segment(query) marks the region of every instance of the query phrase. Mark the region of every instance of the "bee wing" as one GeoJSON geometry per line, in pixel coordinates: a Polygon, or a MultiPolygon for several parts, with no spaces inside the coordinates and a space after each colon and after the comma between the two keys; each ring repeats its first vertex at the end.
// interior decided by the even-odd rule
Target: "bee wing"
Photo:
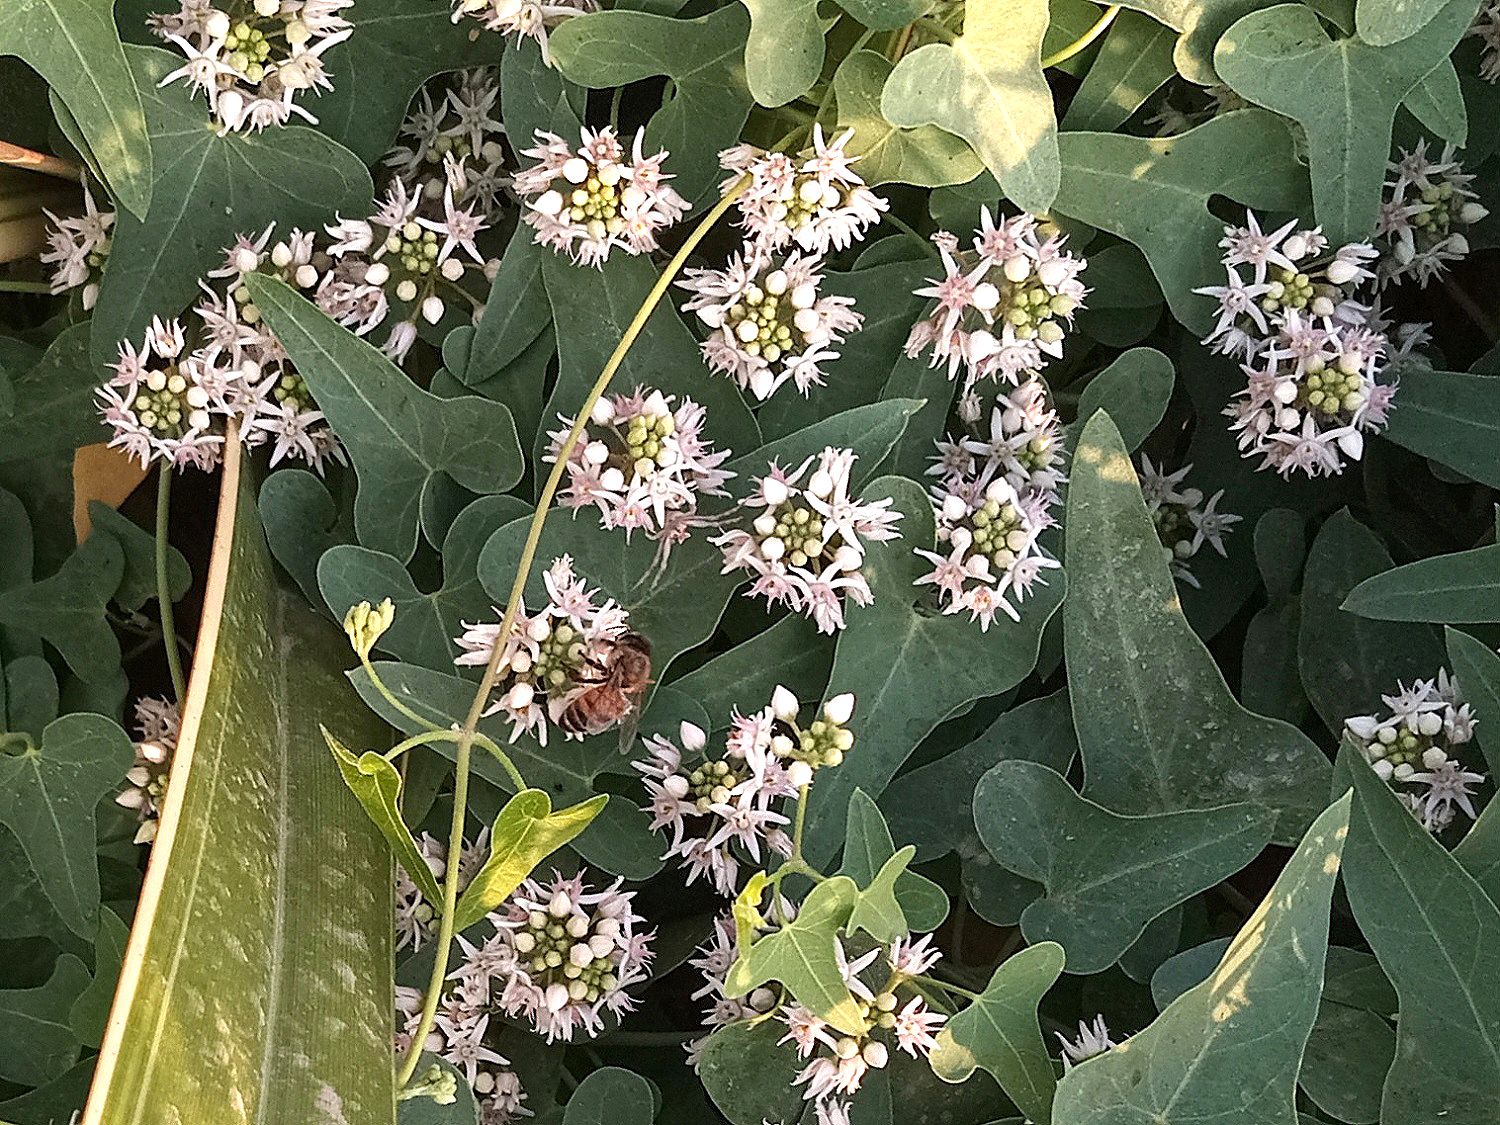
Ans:
{"type": "Polygon", "coordinates": [[[635,741],[639,729],[641,716],[640,697],[631,697],[633,705],[627,713],[622,717],[617,725],[619,733],[619,743],[621,755],[628,755],[633,754],[635,741]]]}

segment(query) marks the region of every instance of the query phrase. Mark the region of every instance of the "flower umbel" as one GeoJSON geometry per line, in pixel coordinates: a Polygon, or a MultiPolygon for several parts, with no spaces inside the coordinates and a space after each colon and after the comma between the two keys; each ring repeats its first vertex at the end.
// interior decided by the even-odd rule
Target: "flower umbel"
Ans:
{"type": "Polygon", "coordinates": [[[1224,493],[1222,488],[1206,501],[1200,489],[1182,484],[1193,466],[1187,465],[1170,474],[1165,474],[1152,464],[1148,456],[1142,453],[1140,473],[1141,491],[1174,577],[1196,588],[1201,586],[1187,565],[1206,543],[1221,556],[1227,555],[1222,538],[1242,517],[1216,509],[1224,493]]]}
{"type": "Polygon", "coordinates": [[[1378,283],[1383,286],[1413,278],[1421,289],[1447,271],[1448,263],[1466,258],[1470,246],[1462,230],[1484,219],[1489,213],[1469,187],[1474,177],[1463,172],[1452,144],[1445,144],[1437,160],[1428,157],[1426,140],[1420,140],[1412,151],[1400,150],[1399,158],[1389,163],[1377,231],[1386,252],[1378,266],[1378,283]]]}
{"type": "Polygon", "coordinates": [[[163,698],[142,698],[135,704],[135,718],[141,739],[135,743],[135,762],[126,775],[126,785],[114,800],[121,806],[135,811],[140,824],[134,838],[136,844],[151,844],[156,837],[173,755],[176,749],[180,731],[180,713],[177,705],[163,698]]]}

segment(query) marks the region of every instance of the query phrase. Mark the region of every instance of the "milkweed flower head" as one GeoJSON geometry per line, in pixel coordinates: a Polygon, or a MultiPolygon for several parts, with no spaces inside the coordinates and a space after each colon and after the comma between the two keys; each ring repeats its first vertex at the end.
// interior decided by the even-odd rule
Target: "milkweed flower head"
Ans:
{"type": "Polygon", "coordinates": [[[1481,42],[1480,77],[1491,84],[1500,81],[1500,0],[1485,0],[1465,37],[1478,38],[1481,42]]]}
{"type": "Polygon", "coordinates": [[[481,67],[462,71],[441,85],[429,84],[419,91],[401,125],[395,144],[381,163],[402,181],[408,196],[418,198],[421,204],[441,204],[445,189],[451,186],[457,205],[467,208],[474,204],[478,215],[491,224],[501,215],[510,178],[505,166],[504,126],[498,115],[499,81],[495,67],[481,67]]]}
{"type": "Polygon", "coordinates": [[[723,574],[743,569],[754,577],[749,593],[814,619],[820,632],[833,633],[844,628],[843,597],[865,606],[874,599],[862,570],[867,543],[900,538],[894,526],[903,516],[891,507],[891,498],[868,502],[851,496],[851,472],[857,457],[851,450],[828,447],[788,473],[774,462],[766,475],[755,480],[755,491],[741,506],[750,526],[731,528],[711,541],[723,551],[723,574]]]}
{"type": "Polygon", "coordinates": [[[1400,150],[1399,158],[1389,164],[1376,231],[1384,253],[1376,270],[1381,287],[1412,279],[1422,288],[1446,272],[1449,263],[1466,258],[1470,245],[1462,230],[1484,219],[1489,214],[1469,186],[1475,177],[1463,172],[1452,144],[1445,144],[1438,159],[1429,158],[1426,141],[1421,139],[1411,151],[1400,150]]]}
{"type": "Polygon", "coordinates": [[[114,430],[108,445],[120,449],[146,467],[153,459],[178,468],[192,467],[207,470],[218,464],[222,453],[224,420],[232,411],[211,380],[211,375],[200,355],[187,349],[182,323],[154,318],[138,351],[129,340],[120,344],[118,361],[109,367],[115,373],[96,392],[103,421],[114,430]]]}
{"type": "Polygon", "coordinates": [[[1065,235],[1027,214],[995,220],[986,208],[969,250],[959,251],[956,236],[940,231],[932,237],[939,250],[944,273],[915,294],[935,301],[933,312],[913,327],[904,346],[908,357],[930,352],[932,367],[946,365],[950,379],[963,370],[965,392],[982,378],[1018,384],[1062,353],[1066,331],[1088,292],[1079,278],[1087,261],[1064,250],[1065,235]]]}
{"type": "Polygon", "coordinates": [[[1463,700],[1457,679],[1441,668],[1433,680],[1415,680],[1409,687],[1399,683],[1394,694],[1381,696],[1388,711],[1382,714],[1350,717],[1344,721],[1345,735],[1355,743],[1378,776],[1390,784],[1404,804],[1430,833],[1438,834],[1453,823],[1459,811],[1472,820],[1477,815],[1472,800],[1474,789],[1485,781],[1485,775],[1466,769],[1457,749],[1471,742],[1477,719],[1463,700]]]}
{"type": "Polygon", "coordinates": [[[944,615],[965,611],[986,632],[999,612],[1019,623],[1022,603],[1038,582],[1046,584],[1040,573],[1061,566],[1037,543],[1040,532],[1051,523],[1046,508],[1052,502],[1045,492],[1032,491],[1024,500],[1005,477],[996,477],[981,486],[975,476],[951,477],[932,488],[936,530],[936,550],[915,549],[915,554],[932,565],[933,569],[915,580],[915,585],[931,585],[944,615]]]}
{"type": "Polygon", "coordinates": [[[258,131],[270,125],[285,125],[294,114],[315,125],[318,119],[295,99],[304,91],[319,92],[333,88],[322,57],[327,50],[352,35],[352,23],[342,14],[355,0],[255,0],[218,6],[198,0],[184,0],[178,12],[152,15],[147,21],[159,37],[179,49],[188,61],[161,81],[161,86],[185,78],[195,94],[202,90],[224,133],[236,130],[258,131]]]}
{"type": "Polygon", "coordinates": [[[937,454],[925,473],[936,478],[941,492],[956,492],[969,499],[980,497],[993,479],[1004,479],[1034,513],[1044,528],[1054,521],[1045,513],[1059,501],[1066,453],[1061,424],[1041,380],[1033,377],[1007,393],[1001,393],[991,408],[987,432],[972,425],[968,433],[936,442],[937,454]]]}
{"type": "Polygon", "coordinates": [[[139,824],[133,840],[138,844],[151,844],[156,837],[161,810],[165,802],[168,778],[180,734],[180,712],[176,704],[164,698],[143,698],[136,702],[135,717],[140,738],[134,745],[134,763],[125,778],[125,785],[115,799],[117,804],[136,813],[139,824]]]}
{"type": "Polygon", "coordinates": [[[1187,465],[1167,475],[1142,454],[1139,476],[1142,494],[1174,577],[1196,588],[1200,585],[1188,565],[1206,543],[1222,557],[1227,556],[1223,541],[1224,536],[1242,517],[1216,509],[1225,492],[1221,489],[1206,500],[1200,489],[1184,483],[1193,466],[1187,465]]]}
{"type": "Polygon", "coordinates": [[[683,307],[692,312],[712,331],[701,347],[709,367],[728,376],[762,402],[790,380],[803,395],[825,382],[820,364],[838,358],[837,345],[864,322],[851,297],[821,294],[822,277],[820,260],[795,251],[783,256],[756,249],[734,255],[724,269],[689,269],[677,284],[693,294],[683,307]]]}
{"type": "Polygon", "coordinates": [[[644,919],[633,911],[634,893],[620,890],[621,880],[599,890],[592,889],[583,870],[569,879],[555,873],[549,881],[527,878],[501,908],[488,916],[495,928],[494,1002],[505,1015],[529,1022],[548,1042],[571,1040],[577,1032],[596,1036],[603,1027],[605,1013],[621,1016],[635,1007],[627,988],[645,980],[653,955],[650,947],[654,934],[643,930],[644,919]]]}
{"type": "Polygon", "coordinates": [[[800,720],[801,704],[790,690],[778,686],[769,705],[747,716],[735,713],[721,753],[709,753],[706,732],[691,723],[681,723],[677,742],[656,734],[646,740],[647,757],[635,762],[648,795],[653,831],[669,831],[670,841],[665,858],[676,858],[686,870],[689,885],[702,876],[725,896],[737,892],[741,867],[748,862],[760,868],[769,854],[791,855],[792,841],[785,829],[791,819],[782,804],[812,782],[817,769],[839,765],[855,743],[848,726],[856,700],[848,693],[830,699],[815,718],[803,726],[800,720]]]}
{"type": "MultiPolygon", "coordinates": [[[[574,510],[595,506],[605,529],[623,529],[627,539],[636,530],[661,543],[665,554],[700,523],[696,513],[700,496],[724,496],[723,483],[734,475],[719,468],[731,453],[716,450],[704,434],[705,409],[686,397],[674,408],[672,397],[650,388],[638,387],[630,394],[601,395],[567,461],[567,485],[559,494],[559,503],[574,510]]],[[[555,461],[574,420],[560,416],[565,428],[552,433],[547,461],[555,461]]]]}
{"type": "Polygon", "coordinates": [[[534,0],[456,0],[452,15],[453,23],[467,17],[475,18],[487,29],[507,36],[532,38],[538,43],[543,61],[548,66],[552,65],[548,45],[548,33],[566,20],[574,16],[598,10],[596,0],[565,0],[561,2],[538,2],[534,0]]]}
{"type": "MultiPolygon", "coordinates": [[[[557,724],[566,708],[595,680],[618,639],[628,631],[628,613],[611,599],[602,600],[574,571],[570,555],[555,559],[543,575],[547,602],[534,614],[528,614],[523,603],[518,609],[510,637],[505,640],[495,687],[485,715],[504,714],[512,726],[510,742],[530,733],[545,746],[551,724],[557,724]]],[[[499,638],[499,623],[465,624],[465,632],[455,640],[463,651],[454,662],[460,666],[487,666],[499,638]]],[[[568,731],[564,737],[583,737],[568,731]]]]}
{"type": "Polygon", "coordinates": [[[820,125],[814,124],[810,148],[794,154],[767,151],[745,143],[720,153],[721,167],[734,174],[721,185],[725,193],[748,175],[749,183],[736,202],[752,250],[775,251],[794,243],[806,254],[822,256],[833,250],[842,250],[860,240],[888,208],[887,202],[868,188],[853,167],[858,158],[848,155],[845,149],[855,130],[848,129],[829,142],[820,125]]]}
{"type": "Polygon", "coordinates": [[[523,221],[534,229],[536,242],[557,252],[568,253],[578,264],[600,266],[615,249],[633,256],[657,250],[659,233],[686,214],[690,206],[666,181],[672,178],[661,169],[668,154],[663,150],[650,157],[644,155],[644,133],[638,130],[628,156],[614,128],[581,129],[582,145],[575,147],[557,134],[537,129],[535,145],[520,154],[536,163],[514,175],[513,189],[524,202],[523,221]]]}
{"type": "Polygon", "coordinates": [[[1093,1022],[1080,1021],[1078,1025],[1079,1035],[1071,1040],[1060,1032],[1055,1033],[1060,1044],[1063,1064],[1065,1071],[1073,1065],[1105,1053],[1118,1045],[1112,1040],[1104,1016],[1097,1014],[1093,1022]]]}
{"type": "Polygon", "coordinates": [[[1205,340],[1213,351],[1239,358],[1248,383],[1225,411],[1244,457],[1261,457],[1260,468],[1273,468],[1285,477],[1300,471],[1310,476],[1335,475],[1362,456],[1365,434],[1385,427],[1396,385],[1380,381],[1392,349],[1373,307],[1358,300],[1359,289],[1376,278],[1372,266],[1380,253],[1369,243],[1349,243],[1331,252],[1320,229],[1300,230],[1294,220],[1273,231],[1264,231],[1254,213],[1248,213],[1245,227],[1226,227],[1222,246],[1227,283],[1194,290],[1219,302],[1217,321],[1205,340]]]}
{"type": "Polygon", "coordinates": [[[111,233],[116,217],[114,209],[99,209],[86,184],[83,192],[84,214],[75,216],[60,216],[50,211],[43,211],[49,221],[46,235],[48,247],[39,257],[41,262],[53,266],[53,271],[49,282],[51,294],[57,295],[76,289],[81,290],[80,297],[84,312],[92,310],[97,300],[100,280],[111,246],[111,233]]]}

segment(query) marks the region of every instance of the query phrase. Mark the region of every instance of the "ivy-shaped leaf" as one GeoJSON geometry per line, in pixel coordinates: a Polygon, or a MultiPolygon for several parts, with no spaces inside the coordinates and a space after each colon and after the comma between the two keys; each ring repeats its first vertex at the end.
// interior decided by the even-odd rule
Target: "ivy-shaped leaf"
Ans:
{"type": "Polygon", "coordinates": [[[9,375],[15,395],[15,408],[0,416],[0,461],[23,460],[72,450],[103,438],[106,432],[101,424],[95,392],[104,380],[104,371],[94,363],[89,353],[90,327],[87,322],[71,326],[58,335],[38,361],[9,375]]]}
{"type": "Polygon", "coordinates": [[[373,346],[348,332],[279,280],[254,273],[245,279],[253,300],[303,376],[328,421],[348,450],[360,483],[355,503],[355,524],[361,543],[405,561],[411,558],[418,541],[419,504],[433,479],[441,473],[477,494],[503,493],[521,478],[522,460],[511,414],[504,406],[482,398],[442,399],[417,386],[373,346]]]}
{"type": "Polygon", "coordinates": [[[1358,0],[1355,10],[1355,24],[1359,38],[1374,46],[1388,46],[1416,34],[1442,10],[1445,0],[1358,0]]]}
{"type": "Polygon", "coordinates": [[[940,886],[921,875],[905,868],[915,854],[916,848],[904,848],[898,853],[884,817],[875,803],[862,789],[856,789],[849,800],[841,874],[847,875],[864,889],[850,924],[853,929],[864,916],[861,909],[875,884],[899,855],[906,854],[906,858],[891,873],[890,888],[893,900],[883,902],[882,912],[890,917],[893,904],[912,932],[934,931],[947,915],[949,906],[947,894],[940,886]]]}
{"type": "Polygon", "coordinates": [[[807,92],[817,80],[823,67],[825,48],[823,26],[817,15],[817,0],[740,0],[749,12],[751,24],[745,47],[745,70],[750,91],[759,105],[778,108],[807,92]]]}
{"type": "Polygon", "coordinates": [[[750,22],[742,5],[734,3],[695,20],[679,20],[643,12],[615,10],[568,19],[549,36],[549,47],[554,63],[566,78],[592,89],[616,87],[656,76],[671,78],[673,93],[646,125],[647,151],[663,148],[673,155],[665,169],[677,177],[673,184],[688,201],[699,200],[721,175],[715,154],[736,142],[753,102],[744,74],[744,50],[750,22]]]}
{"type": "Polygon", "coordinates": [[[1297,158],[1293,137],[1286,125],[1260,110],[1243,110],[1222,115],[1176,137],[1148,138],[1102,133],[1065,133],[1058,139],[1063,172],[1055,210],[1130,241],[1144,253],[1176,319],[1199,336],[1213,323],[1213,301],[1192,293],[1194,288],[1223,283],[1220,240],[1225,222],[1208,208],[1211,197],[1219,194],[1260,210],[1297,211],[1307,198],[1305,173],[1297,158]]]}
{"type": "MultiPolygon", "coordinates": [[[[1044,1125],[1052,1121],[1051,1111],[1056,1081],[1048,1051],[1041,1034],[1037,1011],[1038,1003],[1059,977],[1065,964],[1064,950],[1057,943],[1048,942],[1026,948],[997,967],[984,991],[967,1007],[949,1019],[939,1034],[929,1058],[933,1071],[947,1083],[965,1082],[977,1069],[983,1069],[997,1080],[1008,1096],[1031,1121],[1044,1125]]],[[[1058,1119],[1071,1125],[1071,1117],[1058,1119]]]]}
{"type": "Polygon", "coordinates": [[[153,315],[173,316],[198,296],[198,279],[221,263],[223,251],[241,233],[255,237],[273,220],[284,233],[289,227],[317,228],[338,210],[349,216],[366,214],[372,191],[370,176],[357,156],[308,127],[288,126],[256,133],[217,135],[201,99],[194,100],[185,81],[160,88],[160,81],[183,62],[179,54],[131,45],[125,50],[143,97],[157,177],[151,209],[140,218],[121,213],[116,222],[93,321],[91,349],[95,363],[113,362],[119,342],[129,338],[137,342],[153,315]]]}
{"type": "Polygon", "coordinates": [[[0,56],[18,55],[45,79],[74,117],[111,192],[127,212],[144,215],[153,196],[153,156],[146,142],[146,119],[137,85],[126,58],[113,17],[114,0],[11,0],[0,11],[0,56]]]}
{"type": "Polygon", "coordinates": [[[999,864],[1045,887],[1045,894],[1025,908],[1020,923],[1028,941],[1056,940],[1066,950],[1069,970],[1079,973],[1098,973],[1116,962],[1155,918],[1244,868],[1270,841],[1275,812],[1249,803],[1136,817],[1117,815],[1074,792],[1061,775],[1033,761],[1003,761],[983,776],[974,796],[974,816],[981,839],[999,864]]]}
{"type": "Polygon", "coordinates": [[[550,314],[541,274],[543,258],[553,253],[535,242],[533,228],[519,224],[500,260],[500,264],[488,292],[478,324],[474,328],[460,327],[448,333],[443,342],[443,358],[450,371],[465,385],[477,386],[512,363],[545,331],[550,314]]]}
{"type": "Polygon", "coordinates": [[[884,87],[881,102],[884,118],[903,129],[933,124],[968,141],[1011,201],[1028,212],[1044,212],[1051,207],[1058,191],[1060,173],[1057,130],[1050,91],[1040,65],[1040,51],[1049,20],[1047,0],[993,0],[966,9],[963,33],[952,43],[931,43],[902,58],[884,87]]]}
{"type": "Polygon", "coordinates": [[[1173,63],[1173,49],[1177,39],[1172,30],[1141,14],[1126,11],[1117,17],[1084,80],[1070,104],[1062,124],[1069,131],[1110,131],[1125,123],[1156,91],[1177,73],[1173,63]]]}
{"type": "Polygon", "coordinates": [[[401,814],[402,777],[393,763],[372,749],[357,755],[342,744],[331,732],[323,728],[323,737],[335,759],[345,784],[359,801],[366,814],[385,838],[397,861],[430,904],[438,908],[443,900],[441,889],[401,814]]]}
{"type": "Polygon", "coordinates": [[[1061,602],[1068,582],[1060,569],[1050,570],[1021,608],[1020,623],[1000,617],[984,632],[965,615],[943,615],[927,608],[925,587],[913,584],[931,565],[913,553],[915,546],[929,550],[935,535],[931,501],[919,485],[905,478],[883,477],[866,487],[867,497],[892,497],[894,509],[903,513],[900,539],[870,545],[863,569],[874,597],[872,605],[846,607],[847,628],[839,636],[829,692],[854,692],[857,702],[851,725],[857,750],[811,789],[805,848],[816,863],[836,852],[850,795],[859,787],[877,799],[918,743],[944,719],[972,701],[1006,691],[1024,679],[1035,666],[1042,630],[1061,602]]]}
{"type": "Polygon", "coordinates": [[[57,650],[77,677],[90,683],[101,683],[117,675],[121,658],[119,643],[105,616],[105,607],[119,589],[125,573],[124,553],[116,540],[103,534],[86,540],[49,579],[0,594],[0,623],[43,638],[57,650]]]}
{"type": "Polygon", "coordinates": [[[1054,1109],[1058,1121],[1073,1125],[1112,1125],[1125,1121],[1210,1121],[1227,1125],[1299,1125],[1295,1107],[1297,1074],[1316,1016],[1323,980],[1330,902],[1348,829],[1350,798],[1348,794],[1314,820],[1298,848],[1257,910],[1240,930],[1210,978],[1178,997],[1154,1023],[1115,1049],[1071,1069],[1061,1080],[1054,1109]]]}
{"type": "Polygon", "coordinates": [[[1269,5],[1274,0],[1131,0],[1125,6],[1145,13],[1179,33],[1173,56],[1177,71],[1191,82],[1201,85],[1212,85],[1220,81],[1214,69],[1214,48],[1224,31],[1245,14],[1269,5]]]}
{"type": "Polygon", "coordinates": [[[906,870],[917,850],[911,845],[906,845],[886,860],[864,886],[859,889],[847,925],[850,935],[861,930],[880,942],[889,943],[913,929],[908,922],[896,894],[897,879],[912,873],[906,870]]]}
{"type": "Polygon", "coordinates": [[[1084,796],[1118,813],[1145,814],[1208,808],[1247,800],[1279,811],[1275,840],[1294,839],[1317,812],[1326,789],[1330,766],[1316,745],[1292,725],[1247,712],[1234,698],[1212,656],[1182,615],[1174,584],[1122,439],[1107,413],[1096,413],[1085,427],[1073,461],[1067,508],[1067,561],[1070,571],[1091,576],[1088,585],[1078,584],[1064,605],[1064,627],[1071,706],[1085,765],[1084,796]],[[1172,684],[1174,706],[1161,706],[1161,684],[1172,684]]]}
{"type": "Polygon", "coordinates": [[[69,1021],[69,1010],[90,983],[90,976],[83,962],[71,954],[62,954],[50,978],[40,987],[18,990],[0,990],[0,1078],[23,1085],[38,1086],[58,1078],[77,1062],[81,1045],[69,1021]]]}
{"type": "Polygon", "coordinates": [[[1387,1125],[1412,1125],[1436,1121],[1474,1123],[1493,1121],[1500,1112],[1500,996],[1491,985],[1500,973],[1500,909],[1458,862],[1422,828],[1351,746],[1340,750],[1340,765],[1353,780],[1357,797],[1345,859],[1344,876],[1350,903],[1364,935],[1397,992],[1400,1003],[1395,1062],[1386,1078],[1380,1118],[1387,1125]]]}
{"type": "Polygon", "coordinates": [[[130,740],[114,722],[100,715],[71,714],[53,721],[43,733],[40,744],[0,755],[0,821],[16,835],[52,904],[72,931],[91,940],[97,926],[100,894],[95,846],[95,808],[102,798],[119,787],[134,758],[130,740]]]}
{"type": "Polygon", "coordinates": [[[900,29],[930,11],[934,5],[934,0],[838,0],[840,6],[866,28],[878,31],[900,29]]]}
{"type": "Polygon", "coordinates": [[[730,968],[726,981],[726,995],[741,996],[770,981],[780,981],[792,996],[835,1028],[850,1035],[861,1035],[866,1027],[836,960],[837,933],[847,922],[859,891],[851,879],[844,876],[835,876],[816,885],[802,903],[796,917],[773,932],[758,937],[730,968]]]}
{"type": "Polygon", "coordinates": [[[668,685],[698,701],[707,714],[712,730],[728,729],[733,712],[750,713],[764,706],[777,685],[787,686],[799,699],[823,698],[834,656],[834,639],[818,631],[814,622],[799,615],[786,615],[768,629],[705,662],[668,685]]]}
{"type": "Polygon", "coordinates": [[[352,527],[347,527],[323,480],[307,470],[285,467],[266,476],[257,500],[271,554],[293,579],[312,604],[317,605],[321,599],[317,575],[317,563],[329,549],[353,537],[352,527]]]}
{"type": "Polygon", "coordinates": [[[1397,107],[1428,73],[1449,56],[1470,25],[1477,9],[1476,0],[1448,0],[1421,32],[1388,46],[1374,46],[1357,36],[1330,38],[1312,8],[1293,3],[1250,13],[1226,31],[1214,51],[1215,64],[1223,81],[1248,100],[1297,120],[1306,132],[1316,218],[1333,245],[1367,237],[1375,226],[1397,107]]]}
{"type": "Polygon", "coordinates": [[[477,575],[478,558],[484,545],[495,531],[530,511],[526,503],[512,496],[484,496],[467,506],[451,526],[443,542],[443,583],[431,593],[418,590],[404,566],[391,555],[354,545],[334,545],[318,561],[318,577],[323,599],[337,618],[362,600],[375,604],[389,596],[396,608],[395,620],[375,647],[404,661],[436,668],[448,668],[460,651],[454,639],[462,630],[462,622],[475,620],[489,611],[490,604],[477,575]]]}
{"type": "Polygon", "coordinates": [[[551,802],[544,790],[528,789],[513,796],[494,821],[490,839],[491,853],[463,893],[455,910],[455,927],[459,932],[476,923],[506,899],[548,855],[570,842],[589,826],[608,800],[608,795],[601,794],[572,806],[553,812],[551,802]]]}
{"type": "MultiPolygon", "coordinates": [[[[115,509],[98,501],[91,501],[88,510],[93,532],[113,539],[121,547],[124,563],[122,580],[112,599],[124,609],[131,612],[137,611],[148,601],[157,598],[155,567],[155,537],[115,509]]],[[[168,586],[170,597],[175,601],[182,598],[191,584],[192,576],[186,560],[177,549],[168,545],[167,552],[168,586]]]]}
{"type": "Polygon", "coordinates": [[[833,78],[840,131],[852,128],[855,132],[845,146],[848,153],[859,157],[858,172],[870,185],[894,182],[933,187],[969,182],[985,167],[965,140],[932,124],[901,129],[887,121],[882,112],[882,92],[894,67],[890,60],[875,50],[863,49],[847,55],[833,78]]]}

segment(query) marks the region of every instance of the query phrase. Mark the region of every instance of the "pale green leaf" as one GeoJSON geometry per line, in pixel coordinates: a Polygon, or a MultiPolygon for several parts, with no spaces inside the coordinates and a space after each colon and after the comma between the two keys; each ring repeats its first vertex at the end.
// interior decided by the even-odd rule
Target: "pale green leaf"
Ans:
{"type": "Polygon", "coordinates": [[[1049,210],[1057,194],[1060,175],[1057,132],[1050,91],[1040,65],[1040,49],[1049,19],[1046,0],[991,0],[966,9],[964,31],[953,43],[929,43],[901,59],[885,85],[881,102],[884,118],[902,129],[932,124],[966,139],[1015,205],[1034,213],[1049,210]]]}
{"type": "Polygon", "coordinates": [[[1360,39],[1374,46],[1388,46],[1416,34],[1442,10],[1445,0],[1358,0],[1355,10],[1355,26],[1360,39]]]}
{"type": "Polygon", "coordinates": [[[1180,33],[1174,52],[1174,62],[1179,73],[1189,81],[1201,85],[1213,85],[1219,81],[1214,69],[1214,48],[1223,33],[1241,16],[1269,5],[1272,0],[1131,0],[1125,6],[1145,13],[1180,33]]]}
{"type": "MultiPolygon", "coordinates": [[[[941,887],[915,872],[903,869],[915,854],[916,848],[904,848],[898,853],[885,819],[876,805],[863,790],[856,789],[849,800],[841,873],[847,875],[868,892],[898,854],[911,852],[893,874],[894,905],[912,932],[934,931],[942,922],[949,909],[947,893],[941,887]]],[[[861,909],[869,910],[864,894],[855,909],[855,915],[862,918],[861,909]]],[[[890,917],[892,902],[883,902],[883,910],[890,917]]],[[[851,928],[859,924],[852,916],[851,928]]]]}
{"type": "Polygon", "coordinates": [[[438,908],[444,899],[441,890],[401,813],[402,778],[395,765],[376,751],[370,750],[357,755],[346,747],[325,727],[321,733],[336,762],[345,784],[363,807],[365,813],[384,837],[396,860],[433,908],[438,908]]]}
{"type": "Polygon", "coordinates": [[[1458,73],[1451,59],[1444,59],[1404,98],[1403,106],[1412,113],[1429,132],[1462,148],[1468,141],[1468,116],[1458,73]]]}
{"type": "Polygon", "coordinates": [[[1159,89],[1177,73],[1173,63],[1173,48],[1178,38],[1171,29],[1139,13],[1126,11],[1116,18],[1083,82],[1069,105],[1061,126],[1068,131],[1111,131],[1123,124],[1159,89]]]}
{"type": "Polygon", "coordinates": [[[1119,429],[1128,451],[1135,452],[1160,422],[1170,401],[1175,381],[1175,372],[1171,361],[1160,352],[1150,348],[1134,348],[1119,356],[1084,387],[1079,400],[1077,418],[1068,428],[1069,445],[1073,445],[1089,419],[1099,410],[1107,411],[1119,429]]]}
{"type": "Polygon", "coordinates": [[[1371,575],[1359,583],[1346,597],[1341,607],[1354,614],[1389,621],[1425,621],[1458,624],[1500,622],[1500,545],[1489,545],[1466,551],[1432,557],[1371,575]]]}
{"type": "Polygon", "coordinates": [[[934,6],[934,0],[839,0],[839,5],[865,27],[876,31],[901,29],[927,12],[934,6]]]}
{"type": "Polygon", "coordinates": [[[816,81],[822,69],[825,49],[823,27],[817,15],[817,0],[740,0],[749,12],[751,24],[745,47],[745,69],[749,88],[757,103],[769,107],[779,107],[807,92],[816,81]]]}

